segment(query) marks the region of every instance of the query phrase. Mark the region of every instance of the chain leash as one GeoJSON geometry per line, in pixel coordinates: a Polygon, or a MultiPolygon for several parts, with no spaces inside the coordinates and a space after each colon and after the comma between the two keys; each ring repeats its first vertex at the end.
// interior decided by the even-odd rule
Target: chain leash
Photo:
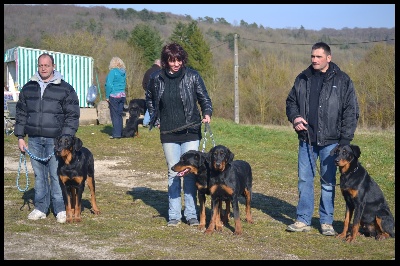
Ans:
{"type": "MultiPolygon", "coordinates": [[[[16,184],[17,188],[20,192],[24,192],[28,190],[29,186],[29,180],[28,169],[26,163],[26,155],[22,152],[21,152],[19,161],[19,165],[17,175],[16,184]],[[25,173],[26,177],[26,186],[23,190],[20,186],[19,183],[20,175],[22,160],[24,160],[25,173]]],[[[44,158],[40,158],[34,155],[25,147],[25,151],[27,152],[31,159],[32,159],[44,162],[48,162],[54,154],[54,152],[49,155],[48,157],[44,158]]]]}
{"type": "Polygon", "coordinates": [[[211,130],[210,124],[207,122],[206,121],[205,126],[204,132],[203,143],[202,152],[206,152],[205,151],[207,140],[207,136],[209,133],[209,136],[212,141],[212,144],[214,148],[215,146],[215,142],[212,131],[211,130]]]}
{"type": "Polygon", "coordinates": [[[28,169],[26,163],[26,158],[22,152],[21,151],[19,162],[18,172],[16,182],[17,189],[21,192],[24,192],[28,190],[29,186],[29,182],[28,169]],[[23,158],[24,160],[25,171],[26,177],[26,187],[23,189],[20,187],[19,182],[20,175],[21,165],[23,158]]]}

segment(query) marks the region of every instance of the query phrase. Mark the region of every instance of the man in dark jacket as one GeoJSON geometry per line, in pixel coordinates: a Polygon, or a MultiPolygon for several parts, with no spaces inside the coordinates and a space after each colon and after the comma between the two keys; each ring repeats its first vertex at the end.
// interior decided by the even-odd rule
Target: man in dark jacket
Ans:
{"type": "Polygon", "coordinates": [[[31,162],[35,177],[35,196],[34,201],[35,209],[28,215],[28,219],[32,220],[45,219],[49,210],[50,202],[52,202],[54,214],[58,223],[66,223],[66,217],[65,206],[57,172],[58,162],[56,156],[52,156],[54,153],[54,138],[60,135],[75,135],[79,125],[80,110],[78,97],[73,87],[62,79],[62,75],[55,69],[54,59],[52,55],[45,53],[38,57],[38,70],[32,78],[25,84],[20,92],[18,101],[16,107],[16,121],[14,133],[18,138],[18,144],[19,150],[23,153],[28,152],[31,156],[31,162]],[[28,134],[28,147],[26,144],[24,138],[28,134]]]}
{"type": "MultiPolygon", "coordinates": [[[[145,92],[146,92],[147,88],[147,84],[148,84],[150,79],[150,75],[156,71],[161,69],[161,63],[160,59],[156,59],[154,62],[154,63],[145,73],[142,82],[142,86],[145,92]]],[[[150,117],[149,112],[146,107],[146,110],[143,121],[143,127],[147,127],[150,121],[150,117]]]]}
{"type": "Polygon", "coordinates": [[[286,114],[298,135],[299,142],[298,157],[298,185],[299,197],[295,223],[288,226],[286,231],[299,232],[309,231],[314,209],[314,178],[316,174],[321,176],[321,193],[319,207],[321,234],[329,236],[336,235],[332,225],[334,213],[334,205],[336,178],[336,168],[333,157],[329,155],[331,150],[338,144],[349,144],[353,139],[357,124],[359,115],[358,103],[353,83],[349,76],[331,61],[331,49],[326,43],[320,42],[313,45],[311,51],[311,65],[296,77],[294,84],[286,100],[286,114]],[[318,156],[320,160],[320,172],[316,171],[316,162],[318,156]]]}

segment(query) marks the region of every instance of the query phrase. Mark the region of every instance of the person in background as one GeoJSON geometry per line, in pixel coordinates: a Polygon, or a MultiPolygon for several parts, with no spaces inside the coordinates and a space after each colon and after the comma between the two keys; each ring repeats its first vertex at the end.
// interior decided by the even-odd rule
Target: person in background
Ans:
{"type": "Polygon", "coordinates": [[[288,226],[286,230],[292,232],[309,232],[314,209],[314,176],[319,175],[321,184],[321,194],[319,202],[319,217],[322,235],[334,236],[336,233],[333,227],[335,189],[337,168],[334,162],[334,157],[330,155],[331,150],[339,144],[349,144],[353,139],[357,124],[359,115],[358,103],[354,86],[350,77],[331,61],[332,56],[330,47],[326,43],[318,42],[311,47],[311,65],[297,76],[286,100],[286,114],[288,119],[293,125],[299,139],[298,156],[298,188],[299,196],[295,223],[288,226]],[[320,162],[320,173],[316,167],[316,161],[319,156],[320,162]]]}
{"type": "Polygon", "coordinates": [[[77,94],[72,86],[63,80],[62,76],[55,68],[54,59],[52,55],[45,53],[38,56],[38,70],[28,82],[23,87],[19,95],[19,99],[16,106],[16,120],[14,134],[18,139],[18,148],[23,154],[27,151],[34,156],[42,160],[31,158],[31,163],[35,177],[35,182],[34,187],[35,191],[34,202],[35,209],[28,216],[28,220],[36,220],[46,218],[51,202],[54,215],[55,215],[58,223],[66,223],[66,215],[65,206],[57,172],[58,164],[58,160],[54,153],[54,138],[60,135],[75,135],[78,129],[79,123],[80,111],[79,100],[77,94]],[[24,138],[28,134],[28,144],[27,146],[24,138]]]}
{"type": "Polygon", "coordinates": [[[118,139],[122,137],[123,123],[123,118],[122,118],[126,96],[125,90],[126,88],[126,68],[124,62],[118,57],[113,57],[110,62],[109,67],[109,72],[106,78],[105,88],[106,90],[106,99],[109,104],[110,114],[111,119],[113,127],[112,131],[112,135],[109,139],[118,139]]]}
{"type": "MultiPolygon", "coordinates": [[[[150,116],[149,131],[154,127],[158,127],[160,131],[160,137],[168,169],[168,190],[169,208],[168,212],[169,220],[166,226],[177,226],[181,223],[182,213],[181,190],[181,178],[170,168],[179,161],[181,155],[190,150],[198,150],[202,136],[201,131],[201,123],[210,123],[212,114],[212,103],[202,78],[198,72],[186,66],[188,55],[186,51],[177,43],[171,43],[164,46],[161,53],[161,63],[162,69],[150,75],[150,79],[146,92],[146,102],[150,116]],[[199,111],[198,104],[202,112],[199,111]]],[[[189,226],[197,226],[199,223],[197,217],[196,205],[197,201],[196,195],[197,189],[195,185],[195,176],[192,174],[183,177],[184,207],[184,215],[189,226]]]]}
{"type": "MultiPolygon", "coordinates": [[[[161,63],[160,59],[156,59],[151,67],[145,72],[142,82],[142,86],[145,92],[146,92],[148,83],[150,78],[150,75],[154,72],[161,69],[161,63]]],[[[143,127],[148,127],[148,126],[150,119],[149,111],[148,111],[146,107],[146,110],[143,121],[143,127]]]]}

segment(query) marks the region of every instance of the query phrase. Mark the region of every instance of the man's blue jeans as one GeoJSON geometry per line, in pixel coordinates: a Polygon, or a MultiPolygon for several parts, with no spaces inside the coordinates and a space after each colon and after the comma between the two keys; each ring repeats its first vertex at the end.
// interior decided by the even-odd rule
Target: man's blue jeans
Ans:
{"type": "Polygon", "coordinates": [[[109,99],[109,103],[110,115],[112,122],[113,127],[112,130],[112,137],[117,138],[118,138],[122,137],[123,123],[123,119],[122,117],[124,105],[126,98],[126,97],[115,98],[110,96],[109,99]]]}
{"type": "Polygon", "coordinates": [[[298,184],[299,199],[297,209],[297,216],[296,220],[304,223],[310,226],[314,208],[314,176],[316,175],[321,178],[321,193],[319,207],[320,224],[332,224],[334,212],[334,204],[337,166],[334,163],[334,157],[330,155],[330,151],[338,144],[333,144],[325,146],[310,146],[307,142],[299,141],[298,160],[298,173],[299,177],[298,184]],[[319,156],[320,162],[320,173],[316,173],[316,160],[319,156]]]}
{"type": "MultiPolygon", "coordinates": [[[[34,203],[35,209],[47,214],[50,204],[51,199],[54,214],[56,215],[60,212],[65,210],[65,206],[59,181],[59,178],[57,174],[58,162],[57,156],[53,155],[49,161],[45,162],[31,158],[31,163],[35,177],[35,183],[34,187],[35,191],[35,196],[34,203]]],[[[31,154],[42,159],[46,158],[54,152],[54,138],[37,137],[29,136],[28,141],[28,148],[31,154]]]]}
{"type": "MultiPolygon", "coordinates": [[[[171,167],[178,162],[182,154],[190,150],[198,150],[200,140],[181,143],[164,143],[162,144],[168,168],[168,188],[169,208],[168,212],[169,220],[181,220],[182,216],[181,183],[181,178],[177,176],[177,172],[171,170],[171,167]]],[[[195,183],[195,177],[192,173],[182,178],[183,180],[184,203],[185,207],[184,211],[184,215],[187,221],[192,218],[197,218],[196,206],[197,200],[197,189],[195,183]]]]}

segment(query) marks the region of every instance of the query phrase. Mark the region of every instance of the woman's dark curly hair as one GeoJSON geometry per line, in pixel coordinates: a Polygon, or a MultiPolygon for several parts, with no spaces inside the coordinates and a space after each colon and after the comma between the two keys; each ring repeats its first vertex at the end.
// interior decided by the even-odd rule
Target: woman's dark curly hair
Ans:
{"type": "Polygon", "coordinates": [[[182,46],[177,43],[173,42],[173,43],[168,44],[163,47],[161,53],[161,64],[162,68],[169,68],[169,66],[168,62],[170,61],[174,61],[177,59],[178,61],[182,61],[182,67],[186,65],[188,57],[188,55],[186,51],[182,48],[182,46]]]}

